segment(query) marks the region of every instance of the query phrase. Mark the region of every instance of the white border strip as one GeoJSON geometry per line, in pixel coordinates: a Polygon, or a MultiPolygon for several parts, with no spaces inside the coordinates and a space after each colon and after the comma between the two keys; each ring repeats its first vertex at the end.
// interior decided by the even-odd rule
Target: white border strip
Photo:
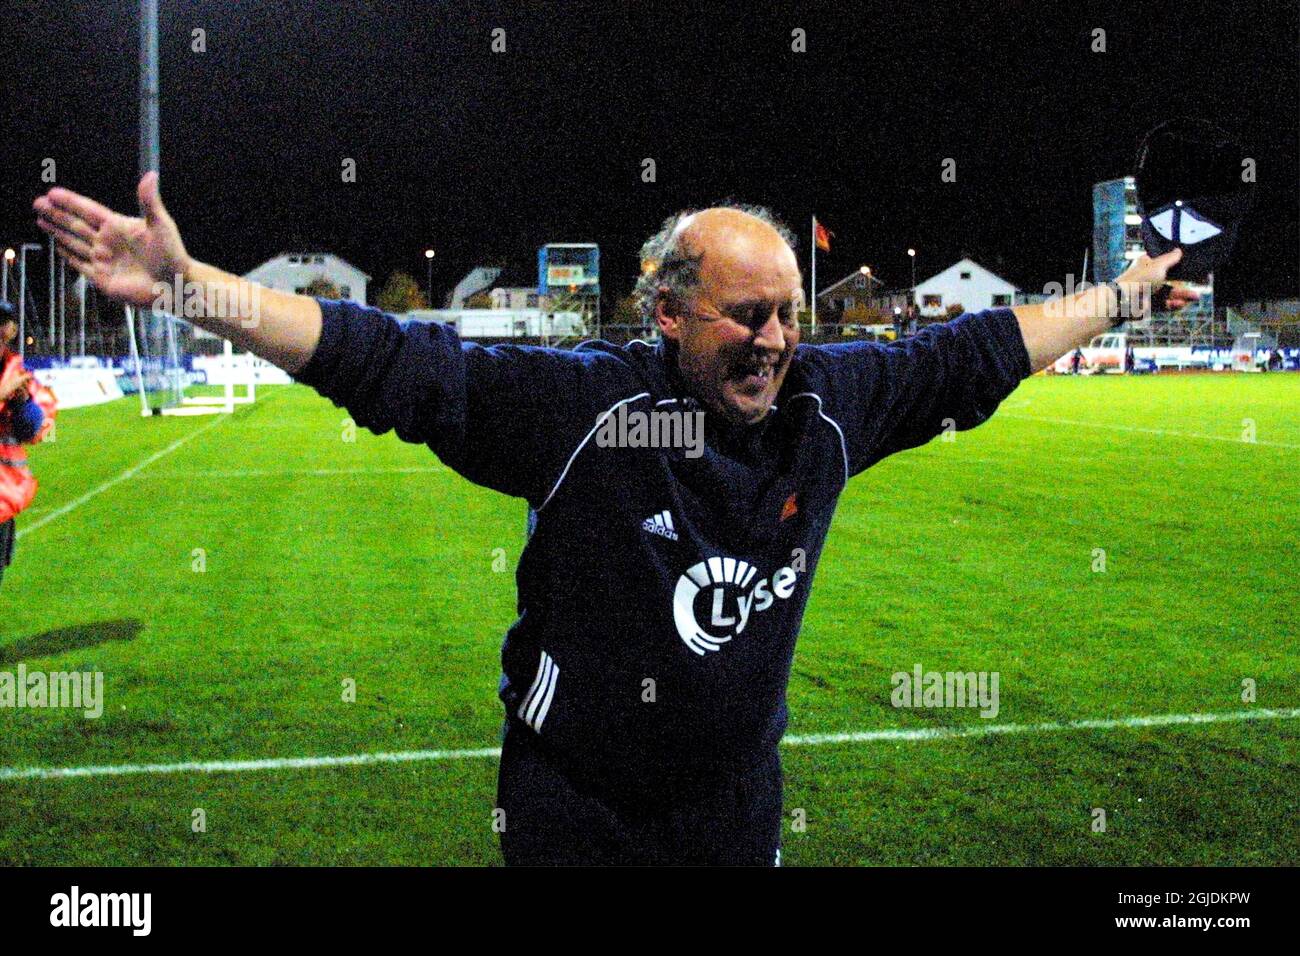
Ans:
{"type": "MultiPolygon", "coordinates": [[[[1263,709],[1194,714],[1174,714],[1028,724],[972,725],[959,727],[897,728],[853,733],[786,736],[781,743],[791,747],[886,741],[915,741],[1078,730],[1103,730],[1273,720],[1300,719],[1300,708],[1278,710],[1263,709]]],[[[499,758],[500,747],[452,750],[428,750],[331,756],[245,760],[46,768],[0,767],[0,782],[32,779],[43,780],[111,776],[238,772],[290,769],[311,769],[381,764],[499,758]]]]}

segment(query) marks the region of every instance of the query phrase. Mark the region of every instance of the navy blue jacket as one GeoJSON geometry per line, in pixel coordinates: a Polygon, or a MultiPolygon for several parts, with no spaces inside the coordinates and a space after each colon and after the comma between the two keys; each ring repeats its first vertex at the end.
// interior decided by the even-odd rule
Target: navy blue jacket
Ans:
{"type": "MultiPolygon", "coordinates": [[[[13,440],[18,443],[29,443],[40,430],[44,422],[44,412],[36,401],[30,400],[25,394],[17,401],[11,398],[3,404],[5,418],[13,440]]],[[[0,427],[5,423],[0,422],[0,427]]]]}
{"type": "Polygon", "coordinates": [[[996,309],[933,325],[904,342],[799,346],[771,413],[757,426],[734,426],[706,417],[704,453],[692,458],[685,449],[605,447],[594,438],[601,416],[628,411],[699,410],[677,374],[670,345],[586,343],[572,351],[463,342],[447,325],[405,322],[371,307],[321,299],[324,325],[318,350],[296,377],[349,411],[358,425],[429,446],[445,464],[472,482],[527,500],[537,520],[517,567],[518,617],[505,638],[500,695],[509,718],[527,725],[560,758],[595,785],[644,789],[672,785],[673,777],[747,766],[771,752],[786,726],[785,695],[797,634],[837,499],[848,479],[890,454],[925,443],[948,428],[967,429],[984,422],[1032,369],[1012,310],[996,309]]]}

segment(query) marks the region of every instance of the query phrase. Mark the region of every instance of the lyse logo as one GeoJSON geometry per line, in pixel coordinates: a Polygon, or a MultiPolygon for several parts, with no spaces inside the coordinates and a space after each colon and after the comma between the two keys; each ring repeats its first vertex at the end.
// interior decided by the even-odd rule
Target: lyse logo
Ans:
{"type": "Polygon", "coordinates": [[[58,893],[51,897],[52,910],[49,923],[55,927],[131,927],[134,936],[149,936],[151,929],[151,893],[81,893],[78,886],[73,885],[69,893],[58,893]]]}
{"type": "Polygon", "coordinates": [[[758,568],[745,561],[728,557],[715,556],[693,565],[680,577],[674,591],[673,610],[676,627],[683,642],[697,655],[718,651],[724,644],[744,631],[752,611],[762,612],[771,607],[775,599],[787,599],[794,593],[798,575],[792,566],[781,567],[771,577],[752,583],[758,572],[758,568]],[[708,624],[701,624],[701,611],[708,624]]]}

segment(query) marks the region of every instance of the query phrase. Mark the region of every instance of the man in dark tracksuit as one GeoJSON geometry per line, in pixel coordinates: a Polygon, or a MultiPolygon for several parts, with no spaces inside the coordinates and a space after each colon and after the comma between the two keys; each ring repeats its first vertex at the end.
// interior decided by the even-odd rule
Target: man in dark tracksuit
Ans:
{"type": "MultiPolygon", "coordinates": [[[[204,301],[259,302],[256,314],[205,314],[194,321],[274,362],[348,410],[359,425],[429,446],[446,464],[473,482],[525,500],[537,517],[518,566],[519,613],[502,650],[506,726],[498,788],[503,856],[511,863],[779,863],[782,775],[777,750],[787,719],[785,697],[796,637],[836,502],[847,480],[887,455],[984,422],[1021,379],[1133,313],[1134,289],[1162,282],[1182,253],[1138,259],[1120,280],[1053,301],[962,316],[900,343],[799,346],[797,311],[802,281],[789,235],[762,210],[718,207],[671,217],[643,249],[639,296],[645,316],[663,335],[658,345],[590,343],[573,351],[464,343],[449,326],[404,322],[373,308],[264,290],[188,255],[150,172],[139,182],[140,218],[126,217],[58,186],[34,202],[39,223],[73,265],[109,296],[142,306],[153,300],[153,284],[176,276],[205,287],[204,301]],[[703,445],[688,426],[703,420],[703,445]]],[[[1175,292],[1171,303],[1190,302],[1195,294],[1175,292]]]]}
{"type": "Polygon", "coordinates": [[[587,344],[574,351],[463,343],[449,326],[400,322],[376,309],[324,300],[322,334],[315,356],[296,376],[349,410],[359,425],[429,445],[443,462],[471,481],[526,500],[538,517],[517,569],[520,616],[505,638],[501,695],[508,716],[498,801],[505,814],[502,846],[508,861],[773,863],[779,846],[781,783],[777,746],[786,725],[785,695],[796,637],[836,502],[847,480],[885,456],[926,442],[946,428],[967,429],[984,421],[1031,369],[1016,319],[1008,308],[962,317],[892,347],[867,342],[795,349],[772,410],[753,424],[729,421],[700,404],[678,370],[677,343],[587,344]],[[694,458],[686,448],[601,447],[598,422],[655,411],[703,415],[705,448],[694,458]]]}

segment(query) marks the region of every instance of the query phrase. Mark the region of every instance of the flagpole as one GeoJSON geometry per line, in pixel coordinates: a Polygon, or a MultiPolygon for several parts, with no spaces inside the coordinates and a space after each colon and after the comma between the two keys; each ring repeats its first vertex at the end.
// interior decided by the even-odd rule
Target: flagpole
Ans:
{"type": "Polygon", "coordinates": [[[811,269],[812,274],[811,281],[811,296],[812,304],[811,313],[810,336],[816,336],[816,308],[817,304],[816,297],[816,262],[817,240],[816,229],[817,223],[815,213],[812,217],[811,269]]]}

